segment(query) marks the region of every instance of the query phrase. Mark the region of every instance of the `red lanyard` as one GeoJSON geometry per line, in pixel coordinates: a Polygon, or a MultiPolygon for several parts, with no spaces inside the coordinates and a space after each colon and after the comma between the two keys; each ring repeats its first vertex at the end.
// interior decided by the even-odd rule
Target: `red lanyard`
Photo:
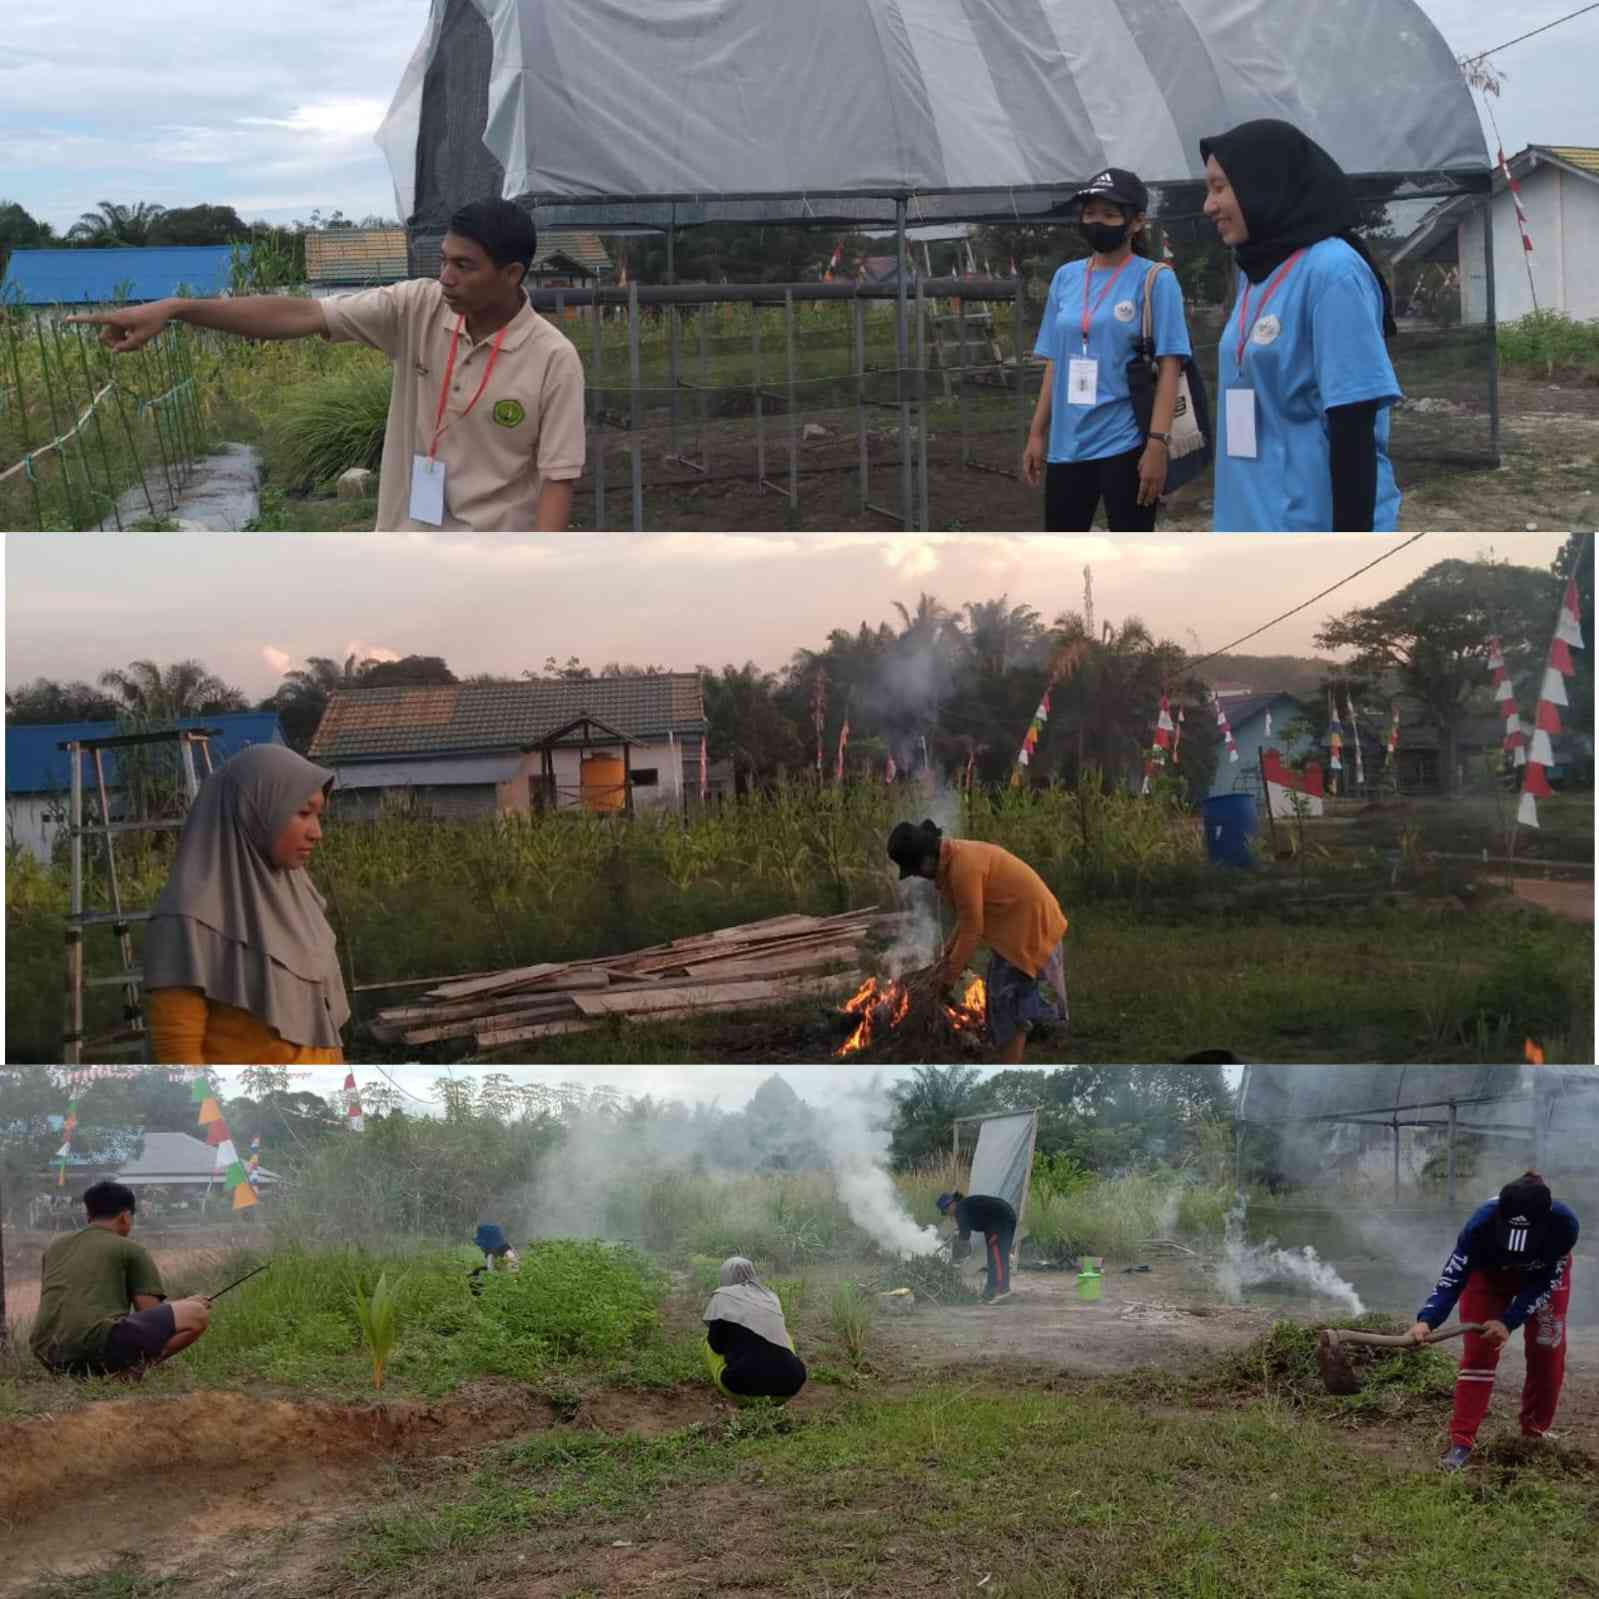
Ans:
{"type": "MultiPolygon", "coordinates": [[[[1249,317],[1249,285],[1246,279],[1240,302],[1239,321],[1239,333],[1236,356],[1236,363],[1241,373],[1251,325],[1249,317]]],[[[1301,249],[1294,252],[1268,281],[1257,310],[1257,319],[1264,314],[1266,306],[1277,288],[1305,251],[1301,249]]]]}
{"type": "Polygon", "coordinates": [[[1122,272],[1133,258],[1129,255],[1113,273],[1090,310],[1089,296],[1092,274],[1092,258],[1085,264],[1085,277],[1081,331],[1084,351],[1086,352],[1091,317],[1105,301],[1122,272]]]}
{"type": "MultiPolygon", "coordinates": [[[[428,459],[434,460],[439,439],[448,426],[443,420],[455,362],[459,336],[464,326],[464,315],[459,319],[453,332],[435,420],[435,424],[428,459]]],[[[478,389],[472,400],[461,414],[462,418],[470,414],[486,388],[509,323],[500,329],[495,340],[478,389]]]]}

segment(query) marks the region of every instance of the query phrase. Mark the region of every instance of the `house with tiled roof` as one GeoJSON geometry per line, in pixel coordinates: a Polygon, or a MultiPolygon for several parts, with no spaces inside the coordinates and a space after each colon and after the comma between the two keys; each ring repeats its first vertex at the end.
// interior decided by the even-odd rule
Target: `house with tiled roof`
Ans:
{"type": "MultiPolygon", "coordinates": [[[[409,254],[404,227],[343,227],[305,235],[305,279],[315,300],[412,278],[438,277],[438,241],[417,240],[416,258],[409,254]]],[[[616,275],[616,266],[599,235],[565,227],[541,228],[528,277],[528,288],[578,288],[596,280],[608,284],[616,275]]]]}
{"type": "MultiPolygon", "coordinates": [[[[1599,256],[1599,147],[1531,144],[1507,161],[1509,172],[1519,186],[1532,251],[1525,251],[1514,205],[1502,168],[1493,172],[1492,223],[1496,318],[1500,323],[1522,317],[1532,310],[1534,286],[1539,309],[1553,310],[1579,321],[1599,318],[1599,274],[1593,267],[1599,256]]],[[[1461,321],[1479,324],[1487,319],[1484,209],[1479,196],[1469,194],[1433,207],[1394,253],[1394,265],[1407,261],[1423,263],[1422,284],[1438,280],[1458,289],[1461,321]]]]}
{"type": "Polygon", "coordinates": [[[701,681],[695,673],[661,673],[641,676],[350,689],[333,694],[312,741],[309,757],[338,773],[335,803],[347,814],[374,816],[386,803],[418,806],[437,816],[462,818],[550,809],[630,814],[649,809],[684,809],[698,801],[700,754],[707,728],[701,681]]]}

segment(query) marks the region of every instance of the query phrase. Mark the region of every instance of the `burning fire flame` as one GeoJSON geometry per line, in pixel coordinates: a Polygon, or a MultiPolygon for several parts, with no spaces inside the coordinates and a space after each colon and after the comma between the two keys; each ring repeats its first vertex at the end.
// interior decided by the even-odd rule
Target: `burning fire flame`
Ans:
{"type": "MultiPolygon", "coordinates": [[[[910,991],[904,983],[896,979],[869,978],[841,1007],[846,1013],[860,1017],[859,1023],[835,1053],[835,1058],[850,1056],[866,1048],[878,1037],[902,1025],[910,1009],[910,991]]],[[[957,1006],[945,1003],[942,1008],[946,1022],[956,1034],[977,1034],[986,1024],[986,987],[982,979],[972,979],[957,1006]]]]}
{"type": "Polygon", "coordinates": [[[1525,1040],[1524,1055],[1526,1063],[1536,1065],[1541,1065],[1545,1064],[1544,1052],[1538,1044],[1529,1038],[1525,1040]]]}

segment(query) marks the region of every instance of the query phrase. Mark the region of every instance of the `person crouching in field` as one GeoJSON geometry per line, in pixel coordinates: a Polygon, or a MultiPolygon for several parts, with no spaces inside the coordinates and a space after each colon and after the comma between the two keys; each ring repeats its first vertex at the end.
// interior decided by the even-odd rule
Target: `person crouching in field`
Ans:
{"type": "Polygon", "coordinates": [[[1554,1418],[1564,1377],[1573,1250],[1579,1234],[1578,1218],[1568,1206],[1554,1201],[1546,1181],[1529,1170],[1468,1217],[1434,1291],[1419,1312],[1410,1336],[1417,1345],[1446,1321],[1458,1300],[1462,1321],[1484,1325],[1482,1334],[1465,1333],[1454,1394],[1450,1447],[1439,1463],[1447,1470],[1459,1470],[1468,1463],[1479,1427],[1487,1412],[1500,1353],[1516,1328],[1524,1326],[1526,1372],[1519,1417],[1521,1435],[1532,1440],[1546,1436],[1554,1418]]]}
{"type": "Polygon", "coordinates": [[[702,1314],[707,1328],[703,1350],[712,1381],[720,1391],[740,1404],[761,1400],[784,1402],[798,1393],[807,1379],[807,1370],[795,1352],[778,1295],[760,1283],[749,1259],[734,1255],[721,1264],[718,1287],[702,1314]]]}
{"type": "Polygon", "coordinates": [[[322,897],[305,869],[321,835],[320,819],[335,775],[278,744],[247,747],[206,778],[185,823],[170,874],[146,927],[143,957],[153,1063],[163,1065],[342,1064],[341,1030],[351,1014],[322,897]]]}
{"type": "Polygon", "coordinates": [[[1031,867],[996,844],[946,839],[931,819],[918,824],[898,823],[888,837],[888,856],[900,869],[900,881],[914,876],[932,880],[955,911],[958,924],[935,970],[935,983],[946,989],[957,981],[981,940],[992,949],[985,984],[987,1029],[1002,1064],[1022,1062],[1028,1025],[1053,1021],[1056,1015],[1040,992],[1040,982],[1047,982],[1058,1002],[1060,1023],[1069,1026],[1069,1006],[1064,975],[1062,940],[1069,923],[1055,897],[1031,867]]]}
{"type": "Polygon", "coordinates": [[[88,1223],[82,1230],[51,1244],[44,1253],[40,1301],[29,1344],[37,1360],[59,1375],[115,1377],[137,1381],[146,1370],[194,1343],[207,1329],[210,1301],[202,1296],[168,1300],[160,1273],[148,1251],[128,1239],[138,1202],[132,1188],[102,1180],[83,1194],[88,1223]]]}
{"type": "Polygon", "coordinates": [[[982,1232],[985,1240],[987,1270],[983,1303],[994,1304],[1010,1298],[1010,1260],[1017,1222],[1016,1212],[1008,1202],[996,1196],[968,1195],[956,1191],[939,1195],[937,1205],[940,1213],[953,1221],[957,1229],[958,1259],[969,1253],[971,1235],[974,1230],[982,1232]]]}
{"type": "Polygon", "coordinates": [[[366,344],[388,355],[395,369],[379,478],[378,531],[565,531],[575,483],[585,467],[584,374],[573,342],[532,309],[522,286],[535,254],[536,231],[530,215],[512,202],[495,199],[467,205],[455,213],[442,241],[439,278],[410,280],[324,300],[276,296],[166,300],[65,319],[102,327],[101,341],[116,354],[138,350],[173,320],[253,339],[321,338],[366,344]]]}
{"type": "Polygon", "coordinates": [[[481,1280],[484,1275],[499,1271],[515,1272],[519,1270],[519,1258],[509,1242],[502,1228],[498,1224],[481,1223],[474,1234],[474,1244],[484,1254],[484,1263],[472,1269],[469,1275],[473,1294],[481,1294],[481,1280]]]}

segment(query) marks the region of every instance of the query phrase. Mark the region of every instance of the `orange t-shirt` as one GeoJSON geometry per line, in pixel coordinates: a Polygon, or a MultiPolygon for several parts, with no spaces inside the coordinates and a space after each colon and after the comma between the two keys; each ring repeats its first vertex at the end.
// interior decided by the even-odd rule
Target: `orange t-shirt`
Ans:
{"type": "Polygon", "coordinates": [[[936,885],[957,913],[957,926],[945,953],[949,971],[958,975],[982,940],[1006,960],[1027,974],[1037,976],[1067,929],[1068,921],[1051,891],[1031,866],[997,845],[966,840],[945,840],[941,845],[936,885]]]}
{"type": "Polygon", "coordinates": [[[208,1000],[201,989],[174,987],[149,990],[145,1006],[153,1063],[167,1065],[243,1065],[344,1064],[342,1050],[297,1045],[282,1038],[268,1024],[246,1010],[208,1000]]]}

